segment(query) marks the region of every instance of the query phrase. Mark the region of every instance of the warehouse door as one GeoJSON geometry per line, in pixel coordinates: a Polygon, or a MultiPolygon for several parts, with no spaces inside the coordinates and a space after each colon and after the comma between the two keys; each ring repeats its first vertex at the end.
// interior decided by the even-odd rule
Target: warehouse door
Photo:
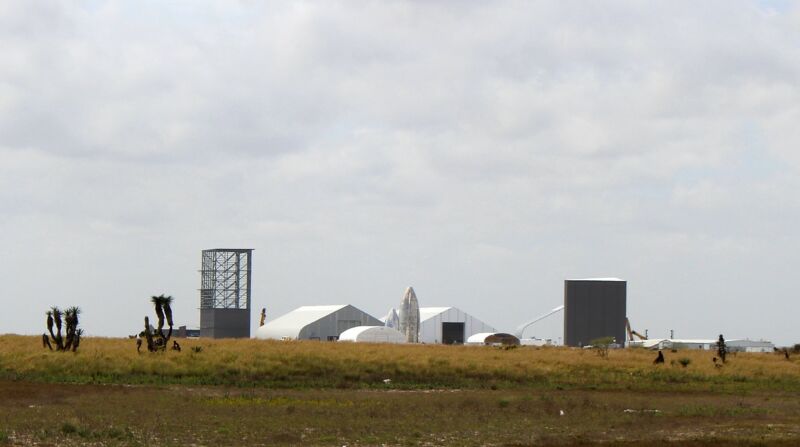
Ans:
{"type": "Polygon", "coordinates": [[[461,322],[442,322],[442,344],[463,344],[464,342],[465,323],[461,322]]]}

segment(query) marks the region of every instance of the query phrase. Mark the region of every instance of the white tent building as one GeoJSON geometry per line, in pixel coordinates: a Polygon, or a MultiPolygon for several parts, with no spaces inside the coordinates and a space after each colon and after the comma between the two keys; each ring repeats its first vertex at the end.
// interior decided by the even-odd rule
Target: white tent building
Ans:
{"type": "Polygon", "coordinates": [[[420,315],[420,328],[419,339],[420,343],[462,344],[472,335],[479,333],[496,332],[496,329],[455,307],[424,307],[419,309],[420,315]]]}
{"type": "Polygon", "coordinates": [[[374,317],[350,305],[328,305],[324,306],[303,306],[273,320],[258,328],[255,338],[264,339],[293,340],[308,339],[312,340],[333,341],[337,340],[342,333],[349,329],[360,326],[378,326],[382,323],[374,317]]]}
{"type": "Polygon", "coordinates": [[[497,333],[487,332],[485,333],[479,333],[469,336],[465,344],[472,345],[489,345],[493,346],[506,345],[520,345],[520,339],[514,335],[506,333],[497,333]]]}
{"type": "Polygon", "coordinates": [[[378,343],[406,343],[405,336],[395,329],[384,326],[359,326],[347,330],[340,334],[339,341],[378,343]]]}

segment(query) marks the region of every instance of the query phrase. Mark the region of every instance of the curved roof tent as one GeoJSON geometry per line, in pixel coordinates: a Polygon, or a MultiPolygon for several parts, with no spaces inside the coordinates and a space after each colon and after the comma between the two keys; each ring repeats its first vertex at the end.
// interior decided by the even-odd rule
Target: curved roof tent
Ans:
{"type": "Polygon", "coordinates": [[[462,344],[473,334],[497,330],[493,327],[455,307],[422,307],[419,309],[420,315],[420,324],[419,341],[425,343],[462,344]]]}
{"type": "Polygon", "coordinates": [[[395,329],[383,326],[359,326],[347,330],[341,333],[339,337],[339,341],[361,342],[378,343],[405,343],[405,336],[395,329]]]}
{"type": "Polygon", "coordinates": [[[497,333],[487,332],[485,333],[479,333],[469,336],[466,343],[469,344],[496,345],[494,344],[507,345],[520,345],[520,339],[513,335],[506,333],[497,333]]]}
{"type": "Polygon", "coordinates": [[[263,339],[293,340],[306,339],[335,340],[340,334],[353,327],[371,325],[380,325],[381,321],[351,305],[324,305],[322,306],[302,306],[259,327],[256,333],[256,338],[263,339]]]}

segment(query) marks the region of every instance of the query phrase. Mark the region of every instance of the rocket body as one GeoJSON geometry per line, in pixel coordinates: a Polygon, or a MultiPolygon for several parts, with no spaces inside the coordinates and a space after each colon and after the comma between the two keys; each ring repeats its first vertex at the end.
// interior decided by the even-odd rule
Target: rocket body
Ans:
{"type": "Polygon", "coordinates": [[[406,336],[407,343],[417,343],[419,337],[420,321],[419,306],[417,298],[412,287],[408,287],[405,291],[401,304],[399,315],[399,331],[406,336]]]}
{"type": "Polygon", "coordinates": [[[399,331],[400,324],[399,321],[399,316],[395,308],[391,308],[385,319],[385,327],[393,328],[399,331]]]}

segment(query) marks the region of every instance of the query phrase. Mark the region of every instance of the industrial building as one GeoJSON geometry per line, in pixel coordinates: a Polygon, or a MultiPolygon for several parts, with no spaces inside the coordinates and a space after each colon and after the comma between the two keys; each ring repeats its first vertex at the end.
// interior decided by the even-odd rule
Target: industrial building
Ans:
{"type": "Polygon", "coordinates": [[[625,340],[626,296],[626,281],[616,278],[590,278],[588,279],[571,279],[565,280],[564,302],[564,343],[568,346],[578,347],[590,345],[592,340],[605,337],[613,337],[616,343],[622,344],[625,340]]]}
{"type": "MultiPolygon", "coordinates": [[[[629,347],[640,347],[654,350],[671,349],[680,350],[684,349],[699,350],[717,350],[717,339],[647,339],[629,342],[629,347]]],[[[744,339],[733,339],[724,341],[728,352],[757,352],[765,353],[774,351],[775,346],[772,342],[761,340],[757,341],[744,339]]]]}
{"type": "Polygon", "coordinates": [[[406,336],[393,328],[382,326],[359,326],[347,330],[341,333],[339,337],[339,341],[378,343],[406,343],[406,336]]]}
{"type": "Polygon", "coordinates": [[[468,314],[454,307],[424,307],[419,309],[420,319],[419,341],[423,343],[463,344],[468,337],[477,333],[496,332],[496,329],[468,314]]]}
{"type": "Polygon", "coordinates": [[[762,353],[775,352],[775,346],[772,342],[763,340],[733,339],[726,342],[726,347],[729,352],[743,352],[762,353]]]}
{"type": "Polygon", "coordinates": [[[250,331],[251,282],[252,260],[252,249],[211,249],[202,251],[200,298],[200,336],[214,338],[250,338],[250,331]]]}
{"type": "Polygon", "coordinates": [[[361,326],[384,326],[378,319],[350,305],[324,305],[322,306],[302,306],[265,324],[256,331],[256,337],[260,339],[295,340],[313,340],[336,341],[342,333],[349,329],[361,326]]]}

